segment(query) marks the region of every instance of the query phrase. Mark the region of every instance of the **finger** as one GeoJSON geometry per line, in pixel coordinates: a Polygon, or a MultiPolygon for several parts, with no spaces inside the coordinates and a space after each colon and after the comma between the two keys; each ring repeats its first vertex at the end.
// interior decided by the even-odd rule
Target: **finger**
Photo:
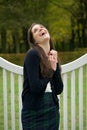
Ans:
{"type": "Polygon", "coordinates": [[[51,50],[50,53],[55,54],[57,54],[57,51],[53,50],[51,50]]]}
{"type": "Polygon", "coordinates": [[[53,55],[53,57],[57,58],[57,52],[51,51],[49,55],[53,55]]]}

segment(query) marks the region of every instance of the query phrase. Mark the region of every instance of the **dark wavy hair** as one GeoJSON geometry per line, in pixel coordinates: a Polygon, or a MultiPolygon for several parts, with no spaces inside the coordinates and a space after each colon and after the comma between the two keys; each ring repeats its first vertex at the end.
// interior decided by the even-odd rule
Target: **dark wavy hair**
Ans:
{"type": "MultiPolygon", "coordinates": [[[[37,26],[37,23],[33,23],[28,30],[28,42],[31,47],[31,48],[35,48],[38,52],[40,57],[40,63],[41,75],[44,77],[50,77],[48,78],[52,77],[53,73],[53,70],[52,70],[50,62],[49,62],[47,57],[43,49],[37,44],[35,42],[34,37],[33,39],[32,29],[36,24],[37,26]]],[[[51,38],[50,39],[50,43],[49,41],[50,45],[50,50],[53,49],[54,49],[54,48],[51,38]]],[[[40,25],[39,23],[38,25],[40,25]]]]}

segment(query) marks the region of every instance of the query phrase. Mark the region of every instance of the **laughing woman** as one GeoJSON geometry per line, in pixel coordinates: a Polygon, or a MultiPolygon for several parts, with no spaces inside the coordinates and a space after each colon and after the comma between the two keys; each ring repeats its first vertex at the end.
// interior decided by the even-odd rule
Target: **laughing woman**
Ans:
{"type": "Polygon", "coordinates": [[[22,96],[22,105],[23,103],[22,112],[22,124],[23,130],[58,130],[59,128],[59,122],[60,118],[59,109],[59,103],[57,95],[61,94],[63,90],[63,84],[61,76],[61,71],[58,59],[58,55],[56,50],[54,50],[50,35],[48,31],[43,25],[33,23],[35,24],[32,24],[28,31],[28,41],[31,46],[31,48],[27,53],[24,62],[24,80],[22,96]]]}

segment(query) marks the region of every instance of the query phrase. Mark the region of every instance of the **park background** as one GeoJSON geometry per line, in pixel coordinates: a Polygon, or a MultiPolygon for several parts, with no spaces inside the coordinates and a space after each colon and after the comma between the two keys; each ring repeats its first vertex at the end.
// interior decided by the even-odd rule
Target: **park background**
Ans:
{"type": "MultiPolygon", "coordinates": [[[[53,42],[60,58],[61,64],[69,63],[70,62],[78,58],[86,53],[87,53],[87,0],[12,0],[0,0],[0,56],[13,63],[23,66],[24,58],[26,53],[30,47],[29,46],[27,40],[27,31],[30,26],[33,22],[40,23],[47,27],[49,31],[51,34],[53,42]]],[[[12,127],[14,127],[11,122],[14,122],[16,130],[19,130],[19,106],[18,93],[20,88],[17,87],[19,86],[18,79],[18,75],[14,75],[8,71],[6,71],[7,79],[7,88],[3,87],[4,80],[6,80],[6,76],[5,75],[4,79],[2,74],[4,70],[0,68],[0,118],[0,130],[3,130],[5,126],[4,123],[4,118],[3,114],[4,109],[3,100],[3,88],[5,88],[5,97],[7,96],[8,109],[7,113],[8,117],[8,130],[12,130],[12,127]],[[12,120],[12,116],[11,109],[11,103],[14,103],[11,97],[12,94],[11,91],[13,92],[14,90],[15,98],[15,120],[16,121],[12,120]]],[[[87,73],[87,66],[85,65],[84,64],[83,70],[84,76],[83,74],[83,85],[78,83],[82,80],[82,78],[78,78],[79,72],[79,68],[75,70],[75,97],[76,95],[75,101],[75,108],[76,106],[75,113],[76,111],[75,120],[76,130],[79,130],[79,125],[83,123],[83,129],[85,130],[87,127],[87,73]],[[83,114],[82,118],[84,118],[83,122],[79,124],[79,117],[81,118],[79,115],[79,86],[81,86],[82,89],[81,93],[83,94],[83,109],[82,114],[83,114]]],[[[71,100],[74,98],[71,98],[72,87],[71,86],[71,75],[69,72],[67,75],[67,96],[66,94],[67,102],[67,110],[68,114],[66,122],[67,122],[68,126],[67,126],[69,130],[71,129],[71,100]]],[[[61,130],[65,129],[64,128],[63,123],[63,116],[64,118],[63,111],[63,95],[61,95],[61,110],[60,108],[61,114],[61,122],[60,126],[61,130]]]]}
{"type": "Polygon", "coordinates": [[[42,24],[48,28],[50,33],[51,33],[52,39],[54,43],[56,49],[59,53],[61,64],[64,64],[71,61],[76,59],[81,56],[87,52],[87,1],[85,0],[61,0],[63,1],[57,0],[13,0],[15,1],[9,0],[0,0],[0,56],[6,59],[11,62],[22,66],[23,64],[24,58],[26,53],[29,48],[29,46],[27,40],[27,31],[30,26],[33,22],[42,24]]]}

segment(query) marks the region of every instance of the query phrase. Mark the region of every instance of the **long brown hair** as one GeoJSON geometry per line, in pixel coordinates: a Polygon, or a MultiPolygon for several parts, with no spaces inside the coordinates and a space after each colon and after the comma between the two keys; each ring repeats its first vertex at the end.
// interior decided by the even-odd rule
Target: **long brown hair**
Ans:
{"type": "MultiPolygon", "coordinates": [[[[38,52],[40,56],[40,63],[41,75],[44,77],[52,77],[53,73],[53,71],[51,67],[50,62],[49,62],[47,57],[43,49],[35,43],[35,41],[33,37],[32,30],[33,26],[37,24],[35,23],[34,22],[28,30],[28,42],[32,48],[35,48],[38,52]]],[[[54,48],[51,38],[50,39],[50,50],[53,49],[54,49],[54,48]]],[[[39,25],[40,25],[40,24],[39,23],[39,25]]]]}

